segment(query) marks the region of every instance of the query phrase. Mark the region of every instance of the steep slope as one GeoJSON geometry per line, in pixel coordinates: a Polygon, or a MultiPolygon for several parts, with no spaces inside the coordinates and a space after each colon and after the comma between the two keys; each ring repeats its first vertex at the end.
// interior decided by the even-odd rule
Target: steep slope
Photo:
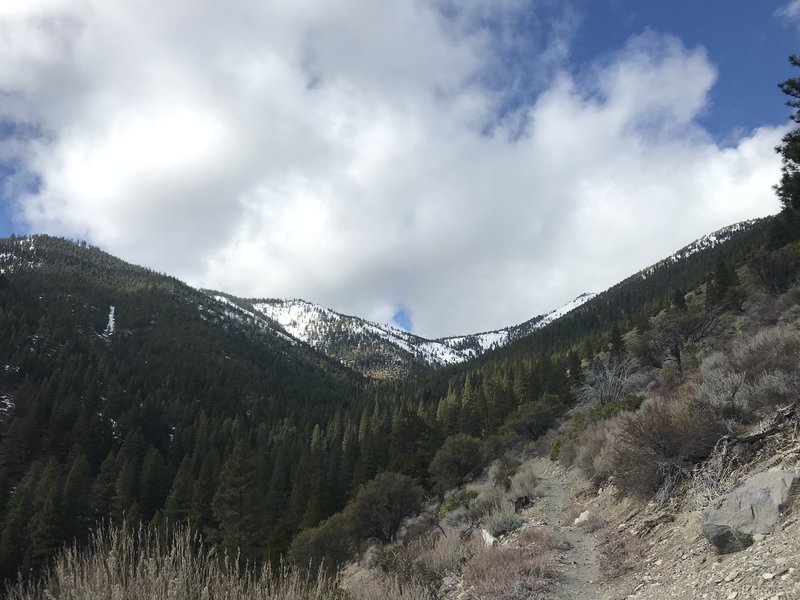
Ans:
{"type": "MultiPolygon", "coordinates": [[[[83,537],[96,518],[191,519],[199,529],[213,532],[214,539],[233,547],[245,544],[237,532],[238,516],[227,511],[226,501],[213,502],[217,494],[236,493],[263,503],[275,462],[280,460],[279,480],[291,489],[292,477],[302,462],[302,448],[317,426],[325,427],[339,413],[358,407],[362,377],[284,334],[248,321],[246,315],[171,278],[124,262],[89,246],[45,236],[0,239],[0,452],[0,579],[39,566],[64,540],[83,537]],[[249,473],[246,483],[232,475],[235,466],[249,473]]],[[[265,521],[259,526],[260,544],[271,543],[273,551],[282,552],[300,524],[304,506],[271,537],[289,502],[288,492],[272,497],[258,508],[265,521]]],[[[333,496],[331,506],[343,500],[333,496]]]]}

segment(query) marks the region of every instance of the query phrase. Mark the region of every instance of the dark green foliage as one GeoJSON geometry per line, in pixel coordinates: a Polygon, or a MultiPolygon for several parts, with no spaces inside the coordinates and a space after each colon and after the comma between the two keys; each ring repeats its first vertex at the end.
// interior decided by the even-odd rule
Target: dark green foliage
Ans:
{"type": "Polygon", "coordinates": [[[354,550],[352,512],[335,514],[317,526],[303,531],[293,540],[288,552],[289,558],[297,564],[308,568],[310,572],[317,572],[321,566],[330,573],[335,573],[339,567],[352,558],[354,550]]]}
{"type": "Polygon", "coordinates": [[[246,442],[239,440],[225,462],[222,470],[218,487],[212,502],[214,516],[219,525],[219,541],[227,547],[239,549],[244,560],[258,560],[263,550],[259,545],[264,536],[260,526],[261,508],[260,504],[261,492],[258,479],[254,477],[255,463],[252,451],[246,442]]]}
{"type": "Polygon", "coordinates": [[[437,452],[430,465],[430,472],[433,480],[441,492],[461,484],[469,477],[477,473],[483,465],[482,449],[480,440],[465,434],[457,434],[446,439],[443,445],[437,452]]]}
{"type": "MultiPolygon", "coordinates": [[[[782,157],[782,174],[780,182],[775,186],[775,190],[785,210],[800,211],[800,130],[796,127],[784,135],[780,144],[776,149],[782,157]]],[[[800,123],[800,78],[790,78],[778,85],[781,90],[788,98],[785,105],[795,110],[790,118],[796,125],[800,123]]],[[[800,67],[800,58],[795,55],[791,55],[788,60],[793,67],[800,67]]]]}
{"type": "Polygon", "coordinates": [[[478,493],[473,490],[457,490],[444,498],[436,509],[436,517],[440,520],[444,518],[449,513],[459,508],[467,509],[471,501],[477,497],[478,493]]]}
{"type": "Polygon", "coordinates": [[[423,497],[423,489],[410,478],[397,473],[386,472],[379,475],[360,489],[347,509],[353,520],[353,531],[362,539],[374,538],[385,543],[394,542],[402,520],[418,510],[423,497]]]}
{"type": "Polygon", "coordinates": [[[322,564],[330,571],[335,571],[341,564],[350,559],[356,546],[362,541],[374,539],[384,543],[394,542],[403,519],[418,512],[423,496],[423,489],[409,477],[396,473],[384,472],[360,488],[354,499],[348,504],[345,510],[330,517],[317,526],[303,531],[293,541],[288,555],[299,564],[316,569],[322,564]]]}
{"type": "Polygon", "coordinates": [[[643,397],[635,394],[629,394],[621,400],[604,404],[598,404],[591,407],[589,413],[593,421],[599,421],[608,419],[622,412],[634,412],[639,409],[643,401],[643,397]]]}
{"type": "Polygon", "coordinates": [[[774,295],[779,295],[787,291],[792,284],[798,279],[798,269],[800,265],[800,258],[797,252],[789,248],[783,248],[769,252],[764,252],[752,259],[749,265],[750,270],[768,293],[774,295]]]}

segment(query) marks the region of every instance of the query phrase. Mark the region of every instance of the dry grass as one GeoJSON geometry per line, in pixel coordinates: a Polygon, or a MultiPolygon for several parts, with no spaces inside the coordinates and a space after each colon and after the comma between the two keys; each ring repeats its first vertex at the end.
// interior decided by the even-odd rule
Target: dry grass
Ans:
{"type": "Polygon", "coordinates": [[[544,526],[538,526],[525,529],[519,532],[516,542],[519,547],[534,549],[540,553],[547,552],[551,552],[557,549],[564,550],[568,547],[565,541],[552,528],[544,526]]]}
{"type": "Polygon", "coordinates": [[[536,491],[539,481],[534,472],[534,466],[532,462],[526,462],[519,468],[512,478],[509,494],[512,499],[526,496],[532,499],[536,496],[536,491]]]}
{"type": "Polygon", "coordinates": [[[419,579],[402,580],[396,575],[392,575],[372,570],[363,576],[348,582],[346,586],[348,594],[347,600],[432,600],[436,595],[419,579]]]}
{"type": "Polygon", "coordinates": [[[465,567],[463,576],[465,583],[473,594],[480,598],[506,600],[530,598],[532,593],[542,589],[555,574],[552,552],[539,552],[531,548],[496,547],[478,554],[469,561],[465,567]]]}
{"type": "Polygon", "coordinates": [[[252,569],[240,569],[236,557],[217,555],[203,545],[198,536],[186,530],[178,530],[165,540],[149,530],[141,528],[135,531],[111,528],[95,532],[86,550],[68,549],[57,556],[52,567],[36,582],[15,585],[6,590],[5,597],[11,600],[177,600],[181,599],[216,600],[320,600],[336,597],[336,581],[328,578],[321,572],[314,577],[284,566],[275,573],[266,567],[258,574],[252,569]]]}
{"type": "Polygon", "coordinates": [[[409,546],[409,554],[414,557],[413,562],[408,568],[427,580],[440,580],[447,575],[456,572],[473,556],[483,548],[483,542],[474,534],[465,539],[459,535],[460,531],[455,528],[445,528],[444,533],[421,538],[409,546]]]}

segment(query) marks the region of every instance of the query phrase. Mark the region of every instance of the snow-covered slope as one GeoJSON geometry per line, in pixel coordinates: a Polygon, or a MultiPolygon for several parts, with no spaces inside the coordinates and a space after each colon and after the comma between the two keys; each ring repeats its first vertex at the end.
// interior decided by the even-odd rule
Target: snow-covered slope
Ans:
{"type": "Polygon", "coordinates": [[[273,323],[286,334],[368,375],[381,378],[398,376],[426,366],[443,366],[462,362],[475,357],[491,349],[501,347],[542,327],[585,303],[593,294],[582,295],[561,308],[518,325],[489,332],[433,340],[420,337],[393,326],[342,314],[303,300],[259,299],[240,299],[216,292],[206,292],[219,301],[235,307],[246,314],[264,318],[267,323],[273,323]]]}
{"type": "MultiPolygon", "coordinates": [[[[257,322],[260,327],[273,328],[279,334],[304,343],[352,368],[373,377],[382,378],[401,376],[427,366],[444,366],[459,363],[476,357],[490,350],[502,347],[525,337],[580,307],[596,296],[592,293],[582,294],[562,307],[518,325],[492,331],[437,339],[425,339],[390,325],[377,323],[346,315],[303,300],[261,299],[241,299],[218,292],[206,291],[208,295],[227,305],[231,317],[257,322]]],[[[747,221],[726,227],[699,239],[658,263],[641,271],[632,277],[647,278],[659,269],[721,244],[740,232],[752,227],[754,221],[747,221]]]]}
{"type": "Polygon", "coordinates": [[[687,245],[668,257],[651,266],[640,271],[638,275],[645,279],[658,269],[669,263],[676,263],[689,257],[699,252],[711,249],[729,240],[734,235],[739,232],[750,229],[758,220],[748,220],[725,227],[704,236],[687,245]]]}

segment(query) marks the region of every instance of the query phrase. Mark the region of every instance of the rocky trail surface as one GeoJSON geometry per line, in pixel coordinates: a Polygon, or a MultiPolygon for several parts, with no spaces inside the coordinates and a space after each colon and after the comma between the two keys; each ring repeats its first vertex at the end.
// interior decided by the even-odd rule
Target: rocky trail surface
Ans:
{"type": "Polygon", "coordinates": [[[546,597],[570,599],[579,598],[599,598],[599,587],[602,576],[595,538],[582,528],[565,521],[564,512],[567,493],[564,485],[558,477],[542,474],[538,490],[542,495],[540,501],[544,506],[544,522],[562,536],[566,543],[565,549],[557,554],[558,577],[554,587],[546,597]]]}

